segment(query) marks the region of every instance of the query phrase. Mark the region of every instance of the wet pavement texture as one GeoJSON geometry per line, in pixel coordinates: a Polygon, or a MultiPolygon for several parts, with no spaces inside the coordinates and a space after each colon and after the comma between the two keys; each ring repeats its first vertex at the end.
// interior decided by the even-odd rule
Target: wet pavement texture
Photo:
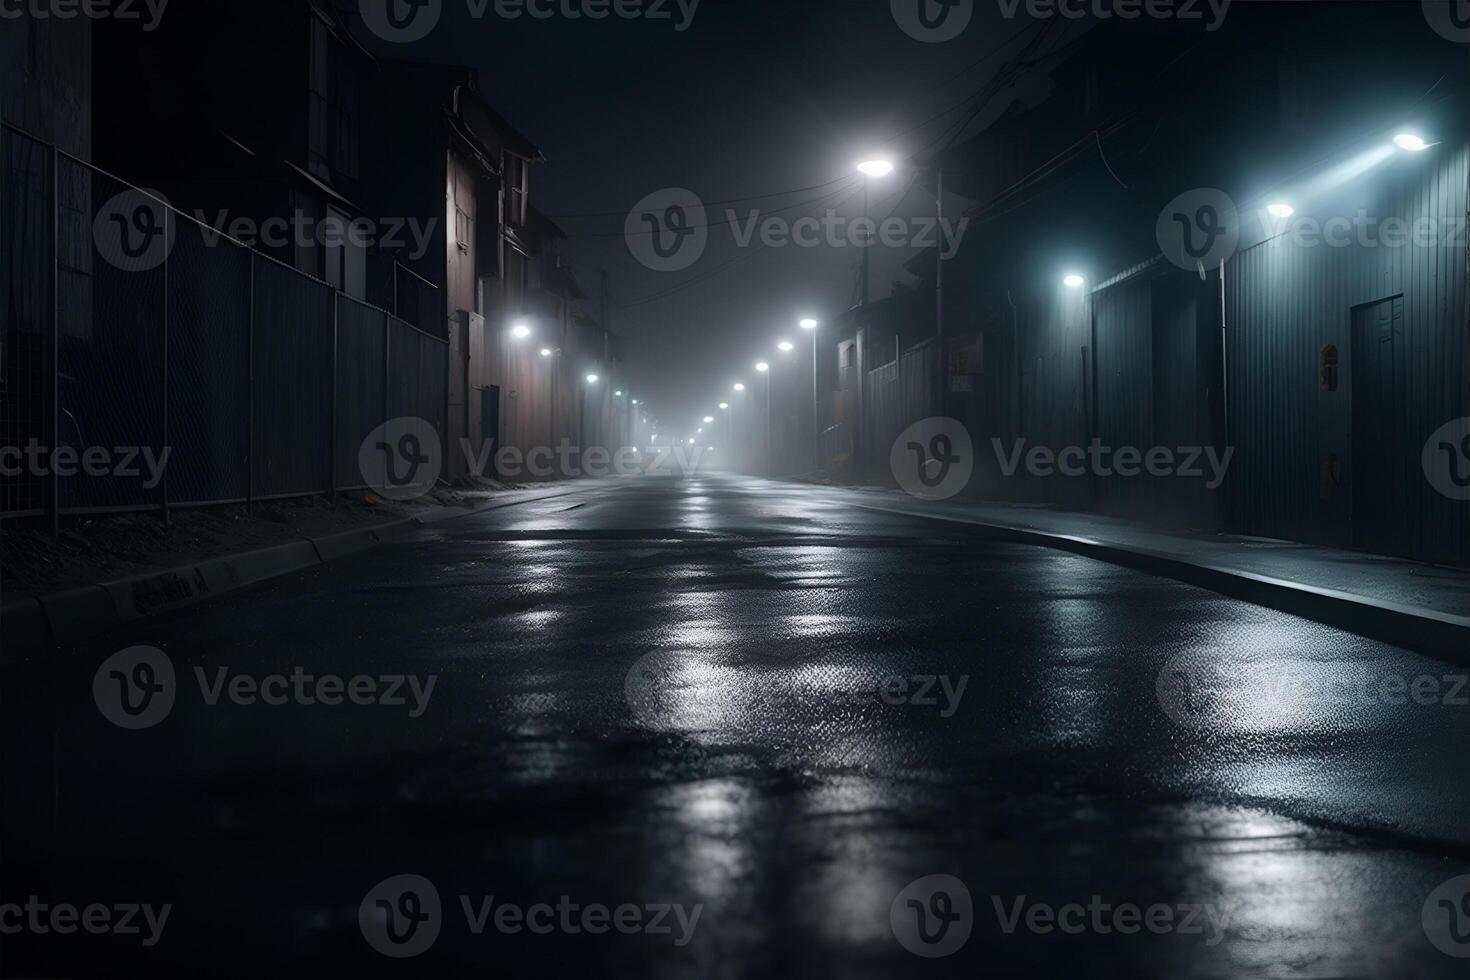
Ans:
{"type": "MultiPolygon", "coordinates": [[[[293,574],[3,674],[4,796],[0,902],[171,906],[164,926],[123,935],[24,929],[0,936],[0,972],[36,976],[133,973],[452,976],[940,976],[1073,974],[1185,976],[1465,976],[1469,961],[1470,849],[1470,693],[1461,668],[1185,585],[1051,550],[994,540],[983,529],[858,509],[840,491],[721,474],[625,480],[436,525],[413,540],[293,574]],[[151,727],[128,730],[104,718],[124,692],[102,661],[135,644],[161,649],[175,674],[171,709],[151,727]],[[320,704],[353,689],[369,704],[320,704]]],[[[0,911],[0,929],[30,913],[0,911]]]]}

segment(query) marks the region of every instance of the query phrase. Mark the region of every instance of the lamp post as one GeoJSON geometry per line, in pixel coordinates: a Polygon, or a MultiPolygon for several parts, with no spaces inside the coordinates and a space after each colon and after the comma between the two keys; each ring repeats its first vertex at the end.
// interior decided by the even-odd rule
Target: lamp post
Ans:
{"type": "Polygon", "coordinates": [[[812,377],[813,455],[814,460],[817,450],[817,443],[821,433],[819,413],[818,370],[818,357],[817,334],[818,321],[812,318],[803,318],[799,323],[800,328],[811,332],[812,338],[812,356],[813,368],[812,377]]]}
{"type": "Polygon", "coordinates": [[[762,360],[754,365],[756,371],[765,376],[766,406],[765,418],[767,433],[765,446],[766,462],[769,467],[772,449],[771,438],[772,434],[771,419],[771,386],[770,365],[762,360]]]}
{"type": "MultiPolygon", "coordinates": [[[[885,177],[895,169],[890,161],[879,158],[866,160],[857,164],[856,170],[867,178],[873,179],[885,177]]],[[[870,239],[862,248],[860,295],[858,305],[862,306],[867,304],[869,291],[869,250],[872,244],[870,239]]],[[[868,219],[869,203],[869,180],[863,180],[863,218],[868,219]]]]}
{"type": "MultiPolygon", "coordinates": [[[[739,431],[736,421],[736,411],[733,407],[731,410],[731,441],[734,455],[738,458],[740,454],[740,448],[738,444],[738,435],[739,431]]],[[[745,386],[743,382],[737,382],[732,386],[732,390],[738,394],[745,392],[745,386]]]]}
{"type": "Polygon", "coordinates": [[[581,405],[579,427],[579,468],[581,467],[582,459],[585,454],[585,422],[587,395],[590,388],[598,382],[598,375],[594,373],[588,373],[585,378],[586,383],[581,390],[581,405]]]}

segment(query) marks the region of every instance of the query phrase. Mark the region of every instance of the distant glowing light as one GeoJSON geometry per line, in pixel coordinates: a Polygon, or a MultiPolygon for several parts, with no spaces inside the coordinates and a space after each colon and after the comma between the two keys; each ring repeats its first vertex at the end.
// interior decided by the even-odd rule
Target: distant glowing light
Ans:
{"type": "Polygon", "coordinates": [[[542,348],[540,351],[540,355],[543,357],[550,357],[553,353],[551,349],[547,348],[542,348]]]}
{"type": "Polygon", "coordinates": [[[615,390],[614,395],[616,397],[623,397],[623,390],[615,390]]]}
{"type": "Polygon", "coordinates": [[[690,445],[694,445],[696,441],[695,438],[692,437],[687,440],[690,445]]]}
{"type": "Polygon", "coordinates": [[[1289,218],[1295,214],[1295,208],[1289,204],[1284,202],[1278,202],[1267,205],[1267,211],[1271,216],[1280,219],[1284,219],[1289,218]]]}
{"type": "Polygon", "coordinates": [[[703,421],[707,424],[711,424],[714,420],[713,416],[704,416],[703,421]]]}
{"type": "Polygon", "coordinates": [[[1412,152],[1419,152],[1427,149],[1429,145],[1420,136],[1410,133],[1401,133],[1393,137],[1393,142],[1401,149],[1412,152]]]}
{"type": "Polygon", "coordinates": [[[803,329],[814,329],[818,326],[818,322],[814,319],[808,318],[801,319],[799,326],[803,329]]]}
{"type": "Polygon", "coordinates": [[[1077,288],[1083,285],[1085,281],[1084,277],[1076,273],[1072,273],[1065,276],[1063,280],[1064,285],[1070,288],[1077,288]]]}
{"type": "Polygon", "coordinates": [[[769,364],[763,361],[759,362],[755,365],[755,369],[759,372],[765,372],[769,370],[769,364]]]}
{"type": "Polygon", "coordinates": [[[598,376],[594,373],[589,373],[586,377],[587,383],[591,384],[595,384],[599,380],[598,376]]]}
{"type": "Polygon", "coordinates": [[[732,389],[738,392],[743,392],[745,389],[745,384],[736,382],[732,389]]]}
{"type": "Polygon", "coordinates": [[[728,410],[730,403],[724,402],[719,403],[719,408],[722,410],[728,410]]]}
{"type": "Polygon", "coordinates": [[[512,334],[518,339],[523,339],[530,336],[531,330],[526,324],[515,324],[512,329],[512,334]]]}
{"type": "Polygon", "coordinates": [[[783,340],[778,343],[778,349],[784,352],[788,352],[794,349],[794,346],[791,342],[783,340]]]}
{"type": "Polygon", "coordinates": [[[894,166],[890,161],[883,159],[873,159],[857,163],[857,170],[866,176],[878,178],[884,177],[893,171],[894,166]]]}

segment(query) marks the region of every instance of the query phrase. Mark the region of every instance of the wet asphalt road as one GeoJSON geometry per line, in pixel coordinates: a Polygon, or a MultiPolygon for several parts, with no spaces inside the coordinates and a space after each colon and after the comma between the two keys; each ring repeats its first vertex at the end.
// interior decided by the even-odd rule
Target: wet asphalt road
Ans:
{"type": "Polygon", "coordinates": [[[1470,690],[1455,688],[1463,669],[1187,586],[1047,549],[990,540],[981,529],[857,509],[853,492],[714,474],[690,479],[624,479],[437,525],[410,541],[298,573],[132,629],[53,662],[5,668],[1,902],[171,905],[163,929],[125,935],[21,931],[0,937],[4,975],[135,973],[456,976],[973,976],[978,975],[1465,976],[1470,952],[1470,904],[1448,880],[1470,873],[1470,690]],[[153,727],[126,731],[102,717],[93,679],[103,658],[137,643],[164,650],[176,676],[171,711],[153,727]],[[408,674],[388,704],[247,703],[249,684],[296,671],[340,677],[370,701],[408,674]],[[416,881],[406,902],[394,875],[427,878],[440,904],[416,881]]]}

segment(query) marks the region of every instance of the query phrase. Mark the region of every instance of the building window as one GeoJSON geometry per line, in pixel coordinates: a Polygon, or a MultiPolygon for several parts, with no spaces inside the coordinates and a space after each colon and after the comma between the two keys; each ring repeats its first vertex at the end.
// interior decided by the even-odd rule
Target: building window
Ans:
{"type": "Polygon", "coordinates": [[[348,52],[325,22],[313,15],[311,23],[310,104],[308,144],[309,167],[317,175],[330,180],[334,175],[349,179],[358,178],[359,106],[359,82],[348,52]]]}
{"type": "Polygon", "coordinates": [[[526,168],[524,159],[511,154],[506,154],[505,176],[506,190],[507,223],[513,226],[520,226],[525,224],[525,206],[526,190],[525,186],[526,168]]]}
{"type": "Polygon", "coordinates": [[[470,250],[470,245],[474,233],[473,228],[474,222],[470,215],[462,208],[456,205],[455,212],[456,229],[455,230],[457,247],[461,253],[468,254],[470,250]]]}

